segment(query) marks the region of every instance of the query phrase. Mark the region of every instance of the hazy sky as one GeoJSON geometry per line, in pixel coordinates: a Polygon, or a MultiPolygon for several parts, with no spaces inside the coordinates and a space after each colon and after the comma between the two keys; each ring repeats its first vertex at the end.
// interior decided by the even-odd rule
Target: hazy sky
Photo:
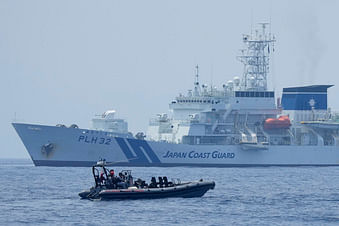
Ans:
{"type": "Polygon", "coordinates": [[[0,99],[1,103],[0,120],[0,158],[29,158],[21,141],[10,124],[16,116],[17,121],[54,125],[60,123],[68,125],[75,123],[81,127],[88,128],[92,117],[109,109],[116,109],[119,116],[128,120],[131,132],[146,131],[149,118],[160,112],[166,112],[170,101],[180,92],[184,93],[193,86],[194,66],[199,63],[202,83],[213,84],[218,87],[235,76],[241,76],[243,67],[236,59],[242,46],[242,34],[250,33],[252,24],[272,21],[272,31],[277,39],[269,77],[271,89],[281,92],[283,87],[309,84],[334,84],[329,93],[329,106],[339,110],[339,101],[335,100],[339,92],[338,59],[339,48],[338,39],[339,6],[338,1],[263,1],[188,0],[148,1],[119,1],[111,0],[107,1],[63,0],[54,1],[42,0],[0,0],[0,99]]]}

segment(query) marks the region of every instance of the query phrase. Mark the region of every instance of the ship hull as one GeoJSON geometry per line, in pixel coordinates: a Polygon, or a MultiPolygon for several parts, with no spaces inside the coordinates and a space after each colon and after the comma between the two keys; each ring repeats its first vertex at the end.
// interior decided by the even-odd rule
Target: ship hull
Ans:
{"type": "Polygon", "coordinates": [[[232,145],[194,145],[178,144],[141,140],[131,138],[119,137],[109,132],[84,129],[68,128],[42,125],[18,123],[12,123],[26,148],[32,160],[36,166],[91,166],[101,159],[111,162],[118,166],[150,166],[159,167],[182,166],[211,167],[240,167],[273,166],[339,166],[339,147],[335,146],[322,146],[266,145],[268,146],[250,144],[232,145]]]}

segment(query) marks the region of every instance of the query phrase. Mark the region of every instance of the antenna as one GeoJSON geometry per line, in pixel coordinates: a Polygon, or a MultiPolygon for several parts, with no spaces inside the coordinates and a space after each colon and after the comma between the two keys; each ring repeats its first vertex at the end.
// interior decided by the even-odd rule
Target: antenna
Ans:
{"type": "Polygon", "coordinates": [[[270,1],[270,8],[269,23],[269,36],[271,36],[271,32],[272,22],[272,1],[270,1]]]}
{"type": "Polygon", "coordinates": [[[213,84],[213,77],[214,75],[213,64],[211,64],[210,69],[211,83],[211,87],[213,84]]]}
{"type": "Polygon", "coordinates": [[[195,82],[194,85],[197,86],[199,85],[199,67],[197,64],[195,68],[196,68],[195,82]]]}
{"type": "Polygon", "coordinates": [[[200,66],[196,65],[196,72],[194,86],[194,96],[200,96],[201,91],[199,83],[199,67],[200,66]]]}
{"type": "Polygon", "coordinates": [[[266,26],[270,24],[268,23],[259,23],[262,27],[262,34],[264,37],[265,39],[266,33],[266,26]]]}
{"type": "Polygon", "coordinates": [[[251,38],[253,35],[253,8],[251,8],[251,38]]]}
{"type": "Polygon", "coordinates": [[[267,90],[267,75],[269,71],[269,64],[270,46],[274,51],[274,46],[275,38],[270,36],[272,35],[270,33],[267,37],[266,30],[268,23],[259,23],[261,26],[261,31],[256,30],[255,37],[247,35],[243,35],[243,42],[245,46],[245,49],[241,51],[241,56],[237,57],[244,65],[244,72],[242,82],[242,88],[245,90],[250,90],[263,91],[267,90]]]}
{"type": "Polygon", "coordinates": [[[211,74],[210,77],[210,90],[212,96],[213,94],[213,74],[211,74]]]}

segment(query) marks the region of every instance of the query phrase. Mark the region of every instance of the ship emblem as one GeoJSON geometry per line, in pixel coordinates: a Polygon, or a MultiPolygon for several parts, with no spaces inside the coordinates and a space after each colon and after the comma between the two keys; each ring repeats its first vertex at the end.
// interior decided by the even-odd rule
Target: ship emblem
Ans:
{"type": "Polygon", "coordinates": [[[313,98],[309,100],[309,105],[312,107],[314,107],[316,103],[316,102],[313,98]]]}

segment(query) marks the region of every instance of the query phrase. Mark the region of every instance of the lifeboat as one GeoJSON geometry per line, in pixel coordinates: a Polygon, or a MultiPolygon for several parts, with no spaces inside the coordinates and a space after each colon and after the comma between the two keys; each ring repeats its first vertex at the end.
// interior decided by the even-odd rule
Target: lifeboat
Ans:
{"type": "Polygon", "coordinates": [[[290,120],[288,116],[281,116],[278,118],[269,118],[265,120],[264,124],[264,128],[265,130],[280,129],[288,129],[291,125],[291,124],[290,120]]]}

